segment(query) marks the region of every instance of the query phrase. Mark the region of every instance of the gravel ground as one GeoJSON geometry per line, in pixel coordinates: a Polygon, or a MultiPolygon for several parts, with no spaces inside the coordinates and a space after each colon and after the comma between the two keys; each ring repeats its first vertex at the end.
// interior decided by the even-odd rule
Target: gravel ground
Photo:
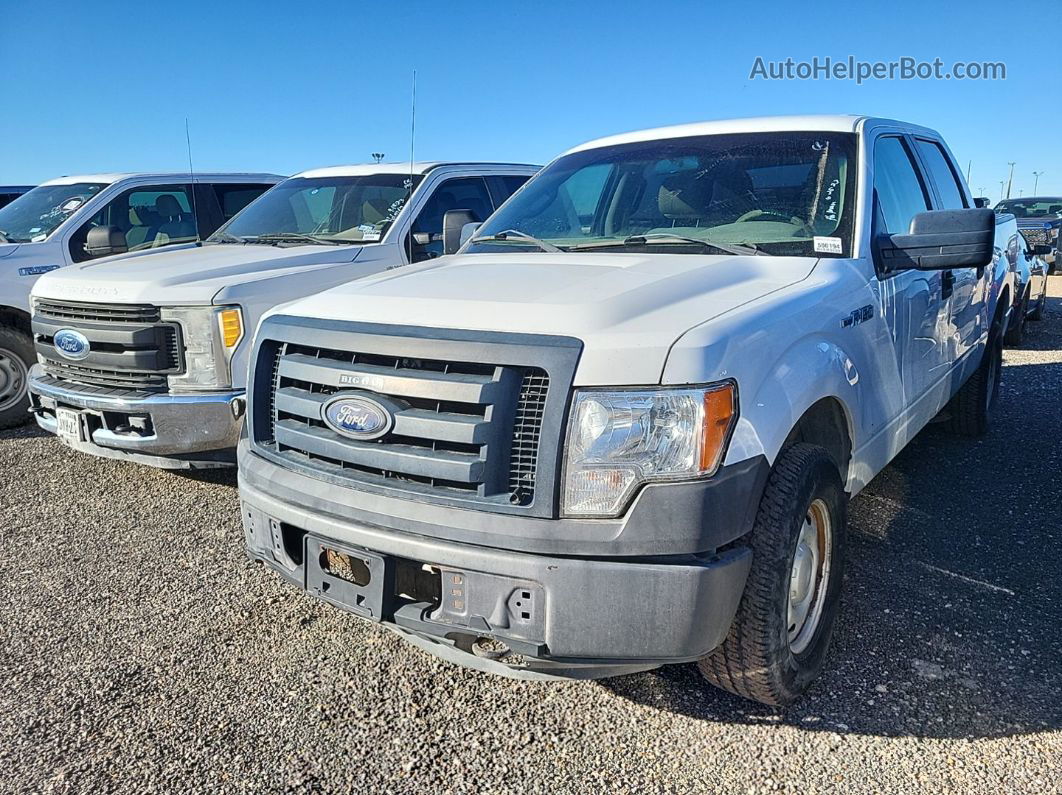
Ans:
{"type": "Polygon", "coordinates": [[[1062,499],[1062,411],[1062,277],[1054,277],[1047,321],[1033,326],[1023,349],[1007,352],[1002,405],[994,431],[979,442],[956,440],[931,426],[854,503],[845,601],[827,673],[804,699],[786,712],[764,708],[702,685],[692,665],[594,683],[524,683],[450,666],[404,644],[390,633],[316,602],[244,558],[233,475],[224,473],[194,479],[74,454],[34,429],[0,435],[0,793],[172,792],[882,792],[1062,792],[1062,499]]]}

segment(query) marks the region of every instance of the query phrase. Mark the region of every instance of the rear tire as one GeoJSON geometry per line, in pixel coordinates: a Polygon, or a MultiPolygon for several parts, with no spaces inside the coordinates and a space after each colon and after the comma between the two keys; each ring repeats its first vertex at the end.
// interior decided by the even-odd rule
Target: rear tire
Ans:
{"type": "Polygon", "coordinates": [[[1045,282],[1039,299],[1035,308],[1032,313],[1028,315],[1028,320],[1036,322],[1043,320],[1047,294],[1047,286],[1045,282]]]}
{"type": "Polygon", "coordinates": [[[734,622],[724,642],[697,663],[702,674],[710,683],[733,693],[771,706],[784,706],[796,700],[818,676],[822,668],[839,605],[844,563],[847,498],[837,469],[826,449],[801,442],[782,451],[770,474],[749,541],[753,556],[750,572],[734,622]]]}
{"type": "Polygon", "coordinates": [[[32,339],[28,333],[20,329],[8,326],[0,326],[0,429],[8,429],[29,423],[28,370],[36,360],[32,339]]]}
{"type": "Polygon", "coordinates": [[[1002,344],[997,323],[990,334],[987,345],[977,370],[955,395],[950,404],[950,415],[949,424],[952,432],[963,436],[976,437],[983,436],[989,429],[991,422],[991,414],[999,395],[1002,370],[1002,344]]]}
{"type": "Polygon", "coordinates": [[[1008,328],[1004,337],[1004,341],[1008,347],[1020,346],[1023,343],[1025,335],[1025,325],[1027,314],[1029,295],[1028,287],[1025,293],[1021,300],[1014,308],[1015,316],[1010,327],[1008,328]]]}

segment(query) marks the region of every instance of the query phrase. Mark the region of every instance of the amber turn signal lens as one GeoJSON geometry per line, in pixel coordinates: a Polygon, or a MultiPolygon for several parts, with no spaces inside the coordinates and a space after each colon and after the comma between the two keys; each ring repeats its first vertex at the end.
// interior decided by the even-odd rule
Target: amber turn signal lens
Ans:
{"type": "Polygon", "coordinates": [[[223,342],[226,348],[231,348],[239,341],[242,335],[242,323],[239,309],[224,309],[219,314],[219,320],[223,342]]]}
{"type": "Polygon", "coordinates": [[[733,422],[736,416],[735,389],[734,384],[726,384],[704,393],[704,417],[703,440],[701,454],[701,470],[705,473],[713,473],[721,462],[728,436],[733,422]]]}

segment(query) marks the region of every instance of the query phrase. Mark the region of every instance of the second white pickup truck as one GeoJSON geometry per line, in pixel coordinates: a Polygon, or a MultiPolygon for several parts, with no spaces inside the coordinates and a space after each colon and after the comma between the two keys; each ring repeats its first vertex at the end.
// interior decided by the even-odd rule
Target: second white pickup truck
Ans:
{"type": "Polygon", "coordinates": [[[124,458],[165,468],[232,466],[243,418],[249,337],[262,313],[274,306],[358,278],[437,256],[443,251],[444,219],[483,220],[538,168],[526,165],[453,162],[343,166],[306,171],[286,180],[254,201],[202,244],[133,257],[113,257],[74,265],[42,276],[32,290],[32,333],[39,361],[30,374],[31,407],[39,425],[75,449],[100,456],[124,458]]]}
{"type": "Polygon", "coordinates": [[[977,208],[951,154],[933,130],[892,120],[856,117],[794,117],[714,122],[622,135],[577,147],[549,164],[480,228],[457,256],[343,286],[287,305],[264,318],[256,335],[247,438],[239,444],[239,482],[248,551],[295,585],[454,661],[516,676],[602,676],[694,659],[714,684],[768,704],[787,704],[806,689],[821,669],[840,601],[848,502],[932,419],[945,412],[955,432],[985,433],[998,392],[1002,337],[1011,305],[1010,269],[1002,254],[1017,231],[1013,218],[977,208]]]}

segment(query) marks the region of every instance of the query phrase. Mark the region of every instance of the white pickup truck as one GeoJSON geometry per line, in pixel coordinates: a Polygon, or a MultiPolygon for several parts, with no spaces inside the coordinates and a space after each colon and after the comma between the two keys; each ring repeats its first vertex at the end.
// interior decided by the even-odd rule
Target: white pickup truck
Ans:
{"type": "Polygon", "coordinates": [[[243,419],[249,336],[262,313],[276,305],[352,280],[441,254],[445,219],[452,225],[486,217],[537,170],[536,166],[457,162],[359,165],[316,169],[290,177],[252,203],[201,244],[134,258],[116,257],[81,264],[42,276],[33,289],[32,331],[39,362],[30,375],[31,407],[39,425],[73,448],[99,456],[123,458],[166,468],[232,466],[243,419]]]}
{"type": "Polygon", "coordinates": [[[239,481],[247,550],[300,589],[386,626],[446,659],[515,676],[604,676],[694,659],[709,682],[771,705],[793,701],[820,672],[840,601],[848,501],[929,422],[940,415],[961,435],[985,433],[999,387],[1002,333],[1011,305],[1006,246],[1017,231],[1013,220],[976,207],[950,152],[935,131],[896,121],[847,115],[709,122],[621,135],[579,146],[550,163],[479,229],[456,256],[326,291],[269,313],[256,334],[247,437],[239,445],[239,481]]]}
{"type": "Polygon", "coordinates": [[[27,370],[36,359],[31,338],[29,294],[39,275],[66,266],[87,262],[119,252],[147,253],[207,236],[283,177],[267,174],[212,174],[140,173],[68,176],[51,180],[22,194],[0,208],[0,429],[28,422],[27,370]]]}

